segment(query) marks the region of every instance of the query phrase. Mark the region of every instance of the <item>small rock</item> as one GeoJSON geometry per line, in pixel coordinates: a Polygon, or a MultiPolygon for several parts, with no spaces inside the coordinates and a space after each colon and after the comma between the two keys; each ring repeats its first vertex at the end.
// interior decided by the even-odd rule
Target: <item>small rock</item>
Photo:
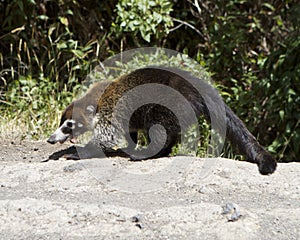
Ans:
{"type": "Polygon", "coordinates": [[[142,224],[138,223],[134,225],[136,226],[140,229],[143,229],[144,227],[142,224]]]}
{"type": "Polygon", "coordinates": [[[132,222],[137,223],[141,221],[142,217],[140,214],[136,214],[138,215],[133,216],[131,219],[132,222]]]}
{"type": "Polygon", "coordinates": [[[226,205],[222,207],[223,209],[222,215],[223,214],[228,214],[233,212],[235,208],[235,204],[233,203],[226,203],[226,205]]]}
{"type": "Polygon", "coordinates": [[[238,220],[242,215],[240,213],[238,205],[237,205],[234,203],[228,203],[224,206],[223,207],[223,211],[222,213],[223,215],[227,215],[232,214],[226,219],[230,222],[233,222],[238,220]]]}
{"type": "Polygon", "coordinates": [[[80,163],[76,163],[74,164],[73,164],[66,166],[63,168],[64,172],[73,172],[78,170],[82,170],[84,168],[82,164],[80,163]]]}
{"type": "Polygon", "coordinates": [[[198,192],[203,194],[208,193],[208,191],[207,187],[203,186],[198,190],[198,192]]]}
{"type": "Polygon", "coordinates": [[[233,214],[228,218],[228,221],[232,222],[236,221],[242,216],[239,211],[240,210],[235,209],[233,214]]]}

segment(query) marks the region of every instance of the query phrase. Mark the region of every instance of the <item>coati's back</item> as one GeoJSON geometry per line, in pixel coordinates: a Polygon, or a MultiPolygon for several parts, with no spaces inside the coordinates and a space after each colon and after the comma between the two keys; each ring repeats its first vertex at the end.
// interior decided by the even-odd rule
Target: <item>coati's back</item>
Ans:
{"type": "MultiPolygon", "coordinates": [[[[97,112],[107,114],[106,117],[111,117],[111,115],[114,110],[114,108],[120,99],[127,93],[137,87],[146,84],[160,84],[171,88],[181,94],[189,102],[196,112],[197,115],[205,113],[208,117],[208,111],[203,99],[199,91],[195,88],[191,82],[194,82],[199,85],[199,79],[192,76],[186,72],[180,71],[180,75],[176,74],[179,70],[173,70],[177,72],[169,71],[173,68],[166,69],[151,67],[140,69],[130,73],[131,74],[124,75],[109,84],[105,91],[101,96],[98,103],[97,112]]],[[[125,107],[129,107],[132,105],[137,105],[134,103],[127,102],[125,107]]],[[[167,94],[166,96],[161,96],[161,98],[168,98],[167,94]]],[[[205,86],[203,82],[201,85],[205,86]]],[[[157,99],[152,99],[153,101],[157,99]]]]}

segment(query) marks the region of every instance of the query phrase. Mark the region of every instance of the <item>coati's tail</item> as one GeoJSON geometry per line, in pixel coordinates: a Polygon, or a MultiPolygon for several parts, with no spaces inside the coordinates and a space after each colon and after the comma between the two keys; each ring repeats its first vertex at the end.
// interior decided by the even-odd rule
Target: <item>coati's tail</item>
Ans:
{"type": "Polygon", "coordinates": [[[276,169],[277,164],[275,159],[272,157],[270,153],[265,150],[258,142],[254,136],[250,133],[243,123],[233,112],[226,104],[225,107],[226,111],[227,131],[226,136],[230,141],[234,145],[239,149],[240,153],[246,157],[247,161],[255,163],[258,165],[260,173],[264,175],[273,173],[276,169]]]}

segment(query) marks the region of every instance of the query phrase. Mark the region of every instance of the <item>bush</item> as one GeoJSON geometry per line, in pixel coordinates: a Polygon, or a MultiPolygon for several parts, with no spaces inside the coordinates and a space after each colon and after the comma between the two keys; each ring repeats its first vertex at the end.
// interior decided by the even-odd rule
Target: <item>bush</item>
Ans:
{"type": "Polygon", "coordinates": [[[173,22],[170,16],[172,9],[172,3],[167,0],[153,0],[149,1],[129,0],[120,0],[116,6],[115,11],[117,15],[115,22],[114,21],[112,25],[112,29],[116,34],[120,35],[127,32],[131,33],[131,36],[134,36],[135,43],[138,43],[141,36],[145,41],[150,43],[151,38],[152,34],[156,40],[161,38],[168,34],[170,27],[173,26],[173,22]],[[140,34],[140,37],[135,35],[140,34]]]}
{"type": "Polygon", "coordinates": [[[270,78],[270,82],[263,81],[258,85],[266,89],[266,96],[268,96],[268,104],[265,109],[264,116],[265,120],[272,124],[267,128],[268,133],[266,136],[267,140],[272,142],[269,148],[272,151],[277,153],[280,159],[284,161],[297,160],[300,153],[299,145],[300,137],[300,132],[299,128],[300,120],[300,43],[300,37],[298,36],[292,38],[277,50],[271,53],[266,64],[266,69],[270,78]]]}
{"type": "MultiPolygon", "coordinates": [[[[48,119],[49,114],[55,107],[57,112],[71,100],[71,95],[89,72],[104,59],[122,51],[141,46],[153,46],[170,48],[187,54],[208,68],[220,88],[221,93],[226,101],[245,122],[247,126],[274,155],[282,161],[298,161],[299,151],[297,144],[299,140],[299,48],[300,5],[297,0],[275,1],[241,0],[219,1],[184,1],[154,0],[148,1],[126,0],[101,1],[57,0],[40,1],[30,0],[0,1],[0,96],[1,122],[9,122],[9,119],[19,119],[34,132],[37,126],[41,129],[51,128],[50,124],[42,125],[44,119],[48,119]]],[[[49,118],[49,122],[58,120],[49,118]]]]}

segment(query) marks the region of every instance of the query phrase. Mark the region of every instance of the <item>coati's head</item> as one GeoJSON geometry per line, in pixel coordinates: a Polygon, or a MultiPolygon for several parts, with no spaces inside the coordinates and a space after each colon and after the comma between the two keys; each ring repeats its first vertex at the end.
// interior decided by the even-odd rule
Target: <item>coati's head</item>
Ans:
{"type": "Polygon", "coordinates": [[[49,143],[54,144],[58,142],[63,143],[67,140],[70,139],[71,142],[74,143],[76,142],[76,137],[88,131],[93,130],[93,121],[95,114],[96,107],[93,105],[81,104],[80,99],[71,103],[63,112],[61,118],[60,124],[57,130],[51,135],[47,141],[49,143]]]}
{"type": "Polygon", "coordinates": [[[73,142],[77,139],[75,138],[87,131],[92,131],[94,128],[94,119],[98,102],[105,90],[112,82],[111,80],[97,82],[92,85],[85,95],[81,98],[72,102],[67,108],[63,111],[59,127],[50,137],[47,141],[52,144],[58,142],[62,143],[69,139],[73,142]]]}

